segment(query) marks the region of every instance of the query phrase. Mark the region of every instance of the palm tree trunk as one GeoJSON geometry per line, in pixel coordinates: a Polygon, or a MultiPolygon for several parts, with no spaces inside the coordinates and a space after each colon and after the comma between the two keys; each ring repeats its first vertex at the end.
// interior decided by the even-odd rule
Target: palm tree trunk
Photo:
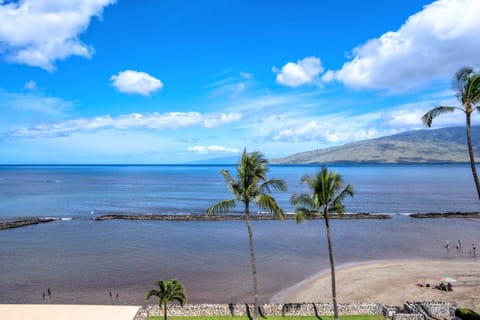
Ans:
{"type": "Polygon", "coordinates": [[[329,222],[328,213],[326,208],[324,211],[324,217],[326,228],[327,234],[328,248],[330,264],[331,272],[331,279],[332,295],[332,299],[334,315],[334,319],[337,320],[339,319],[338,309],[336,297],[336,287],[335,272],[334,261],[333,252],[329,222]]]}
{"type": "Polygon", "coordinates": [[[167,320],[167,302],[164,302],[164,320],[167,320]]]}
{"type": "Polygon", "coordinates": [[[476,168],[476,162],[475,164],[474,154],[471,137],[470,115],[470,114],[467,113],[466,118],[466,123],[467,139],[469,154],[472,173],[476,187],[479,200],[480,200],[480,184],[476,168]]]}
{"type": "Polygon", "coordinates": [[[256,260],[254,248],[254,243],[253,234],[249,217],[249,205],[247,201],[245,204],[245,219],[247,226],[249,238],[250,254],[251,265],[253,281],[254,299],[254,311],[253,315],[254,315],[253,319],[258,320],[258,288],[256,264],[256,260]]]}

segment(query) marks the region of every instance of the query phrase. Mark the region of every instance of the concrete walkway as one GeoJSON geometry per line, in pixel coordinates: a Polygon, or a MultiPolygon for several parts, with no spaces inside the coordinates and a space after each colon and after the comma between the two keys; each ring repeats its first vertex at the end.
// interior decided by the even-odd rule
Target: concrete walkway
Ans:
{"type": "Polygon", "coordinates": [[[68,305],[42,304],[38,305],[26,304],[0,304],[0,320],[29,320],[33,319],[38,320],[120,320],[133,320],[140,307],[138,306],[120,306],[98,305],[68,305]]]}

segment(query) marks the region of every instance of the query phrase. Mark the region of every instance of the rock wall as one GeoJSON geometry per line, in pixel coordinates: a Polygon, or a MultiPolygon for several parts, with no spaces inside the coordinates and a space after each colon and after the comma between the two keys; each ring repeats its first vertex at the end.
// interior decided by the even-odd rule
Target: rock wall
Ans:
{"type": "MultiPolygon", "coordinates": [[[[183,307],[176,305],[169,306],[168,311],[168,315],[175,316],[247,316],[247,304],[232,304],[188,304],[183,307]]],[[[289,304],[266,304],[260,305],[260,312],[266,316],[272,315],[285,316],[304,316],[327,315],[333,315],[333,308],[331,303],[291,303],[289,304]]],[[[425,320],[425,314],[415,312],[413,309],[406,308],[406,313],[395,307],[389,307],[381,304],[369,303],[357,303],[353,304],[338,304],[340,314],[345,315],[361,314],[368,315],[383,315],[388,316],[389,311],[395,310],[390,319],[397,320],[425,320]]],[[[455,310],[455,306],[451,304],[443,302],[417,302],[412,305],[421,306],[431,316],[441,319],[450,319],[455,310]]],[[[141,308],[134,320],[144,320],[150,316],[159,316],[163,315],[163,309],[156,305],[148,305],[141,308]]],[[[248,304],[249,312],[253,315],[253,304],[248,304]]]]}
{"type": "MultiPolygon", "coordinates": [[[[168,315],[175,316],[247,316],[247,304],[186,304],[183,308],[178,305],[169,306],[168,311],[168,315]]],[[[290,316],[298,316],[333,315],[333,308],[331,304],[327,303],[292,303],[288,304],[266,304],[260,305],[260,312],[267,316],[271,315],[290,316]]],[[[380,304],[364,303],[356,304],[338,304],[340,314],[347,315],[356,314],[383,315],[385,306],[380,304]]],[[[156,305],[147,305],[140,310],[135,320],[142,320],[149,316],[163,315],[163,309],[156,305]]],[[[248,304],[250,314],[253,314],[253,304],[248,304]]]]}

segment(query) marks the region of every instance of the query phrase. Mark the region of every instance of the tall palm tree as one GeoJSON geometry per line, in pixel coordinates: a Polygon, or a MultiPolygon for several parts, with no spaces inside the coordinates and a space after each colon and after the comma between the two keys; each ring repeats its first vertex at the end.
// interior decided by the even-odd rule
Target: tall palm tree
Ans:
{"type": "Polygon", "coordinates": [[[286,183],[280,179],[267,179],[266,175],[269,170],[268,166],[268,162],[260,152],[256,151],[249,153],[244,149],[236,169],[236,179],[233,178],[228,170],[221,171],[230,190],[235,197],[232,199],[221,201],[207,209],[207,215],[211,215],[219,213],[225,213],[236,207],[236,203],[243,203],[244,209],[244,217],[247,227],[249,239],[251,267],[253,283],[254,299],[254,320],[258,320],[258,295],[256,261],[253,235],[250,220],[251,215],[250,210],[251,203],[266,212],[275,214],[279,219],[284,220],[284,215],[283,210],[279,207],[274,197],[270,196],[271,190],[286,191],[287,189],[286,183]]]}
{"type": "Polygon", "coordinates": [[[442,114],[454,112],[455,110],[459,110],[465,114],[466,118],[466,127],[467,141],[471,168],[474,181],[476,186],[478,197],[480,201],[480,183],[477,173],[471,137],[471,115],[475,110],[479,110],[480,96],[480,73],[475,71],[470,67],[463,67],[456,72],[453,83],[453,88],[456,93],[456,97],[461,103],[463,107],[449,106],[439,106],[434,108],[425,114],[422,118],[423,123],[430,128],[433,120],[433,119],[442,114]]]}
{"type": "Polygon", "coordinates": [[[150,297],[155,296],[159,298],[159,306],[161,309],[163,305],[164,315],[164,320],[167,320],[167,306],[168,302],[173,301],[178,301],[182,307],[187,301],[185,290],[184,286],[177,279],[173,278],[166,282],[162,280],[157,281],[158,290],[156,289],[150,290],[147,294],[146,299],[148,300],[150,297]]]}
{"type": "Polygon", "coordinates": [[[324,166],[314,177],[307,176],[301,177],[301,183],[307,185],[311,193],[304,193],[294,194],[291,199],[292,204],[296,206],[296,220],[298,224],[306,218],[317,215],[322,215],[324,219],[326,228],[331,275],[332,299],[334,311],[334,319],[337,320],[339,319],[336,295],[335,268],[329,220],[329,213],[344,214],[344,206],[342,202],[347,195],[353,197],[354,193],[353,187],[349,184],[344,187],[342,177],[338,173],[330,171],[324,166]]]}

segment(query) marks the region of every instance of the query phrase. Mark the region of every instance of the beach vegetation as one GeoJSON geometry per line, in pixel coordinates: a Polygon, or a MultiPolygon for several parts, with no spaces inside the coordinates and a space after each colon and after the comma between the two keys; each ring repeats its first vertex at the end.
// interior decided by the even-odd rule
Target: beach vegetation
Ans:
{"type": "Polygon", "coordinates": [[[234,208],[240,202],[243,206],[243,216],[246,223],[249,238],[250,258],[252,275],[254,299],[254,307],[253,316],[254,320],[258,320],[258,296],[259,298],[256,262],[253,234],[250,220],[251,214],[251,206],[254,205],[267,213],[275,214],[277,218],[283,220],[284,216],[283,210],[279,207],[276,200],[271,194],[272,191],[287,191],[287,184],[282,179],[267,179],[268,167],[268,161],[260,151],[254,151],[249,153],[244,149],[236,169],[236,176],[232,177],[229,170],[220,170],[234,198],[218,202],[207,209],[206,215],[214,215],[220,213],[227,213],[234,208]]]}
{"type": "Polygon", "coordinates": [[[455,316],[460,319],[463,320],[480,320],[480,315],[474,311],[470,309],[466,308],[457,308],[455,311],[455,316]]]}
{"type": "Polygon", "coordinates": [[[334,312],[334,319],[339,320],[339,315],[336,294],[335,269],[329,217],[330,213],[343,214],[345,206],[342,203],[346,196],[353,197],[354,193],[353,187],[349,184],[345,186],[341,175],[333,171],[329,171],[327,167],[323,167],[315,176],[305,176],[301,178],[301,183],[308,186],[310,192],[298,193],[293,195],[290,202],[296,207],[296,211],[295,215],[297,223],[301,223],[304,219],[322,214],[325,223],[327,238],[331,274],[332,300],[334,312]]]}
{"type": "Polygon", "coordinates": [[[159,307],[163,308],[164,314],[164,320],[167,320],[167,313],[168,303],[172,301],[177,301],[182,306],[187,303],[187,299],[186,295],[185,288],[181,282],[174,278],[168,281],[158,280],[157,285],[158,289],[151,290],[147,293],[146,300],[147,300],[151,297],[157,297],[159,300],[159,307]]]}
{"type": "Polygon", "coordinates": [[[480,111],[480,72],[476,72],[470,67],[463,67],[456,72],[453,83],[453,90],[462,107],[454,106],[439,106],[435,107],[422,116],[422,121],[426,126],[431,127],[433,120],[438,116],[447,113],[451,113],[455,111],[459,111],[465,113],[466,127],[466,131],[468,150],[470,161],[471,169],[479,200],[480,200],[480,184],[477,172],[471,136],[471,116],[474,111],[480,111]]]}

